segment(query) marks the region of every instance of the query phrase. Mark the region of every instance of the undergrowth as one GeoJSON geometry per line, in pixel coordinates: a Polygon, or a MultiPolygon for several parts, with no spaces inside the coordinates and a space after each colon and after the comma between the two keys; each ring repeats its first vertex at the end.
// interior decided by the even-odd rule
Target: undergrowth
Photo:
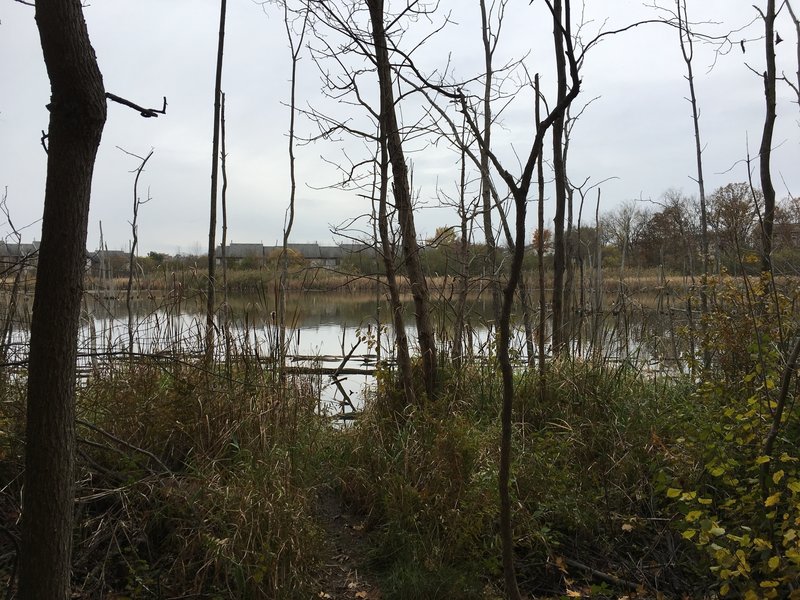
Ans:
{"type": "MultiPolygon", "coordinates": [[[[542,395],[538,375],[521,375],[517,381],[512,492],[514,531],[519,577],[523,588],[535,594],[579,593],[574,582],[587,574],[574,564],[593,565],[622,579],[648,582],[654,590],[688,589],[676,560],[675,535],[659,512],[665,501],[654,492],[653,482],[670,455],[668,445],[699,412],[689,400],[689,382],[673,379],[648,379],[631,369],[566,362],[552,365],[542,395]]],[[[383,594],[388,598],[486,598],[500,593],[497,472],[499,429],[498,406],[499,386],[491,367],[471,367],[449,374],[442,398],[396,415],[389,408],[395,384],[386,376],[355,426],[339,433],[333,468],[342,497],[365,515],[374,545],[373,566],[383,575],[383,594]]]]}
{"type": "MultiPolygon", "coordinates": [[[[312,505],[318,470],[320,440],[328,426],[316,415],[316,402],[303,386],[287,384],[286,394],[278,394],[271,372],[249,365],[237,365],[225,372],[206,372],[200,365],[150,361],[135,363],[122,361],[81,385],[77,393],[78,475],[73,562],[73,598],[96,598],[115,593],[134,598],[197,597],[210,598],[309,598],[312,590],[312,575],[318,561],[319,535],[312,505]]],[[[24,381],[5,381],[2,418],[3,525],[11,535],[17,535],[21,478],[24,381]]]]}

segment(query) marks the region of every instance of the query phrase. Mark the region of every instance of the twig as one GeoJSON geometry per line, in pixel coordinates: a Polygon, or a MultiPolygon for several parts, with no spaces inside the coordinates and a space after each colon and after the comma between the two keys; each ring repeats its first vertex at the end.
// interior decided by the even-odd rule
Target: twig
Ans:
{"type": "Polygon", "coordinates": [[[9,600],[14,597],[14,589],[13,584],[16,578],[17,569],[19,560],[20,552],[19,542],[9,529],[3,526],[0,526],[0,531],[6,535],[14,547],[15,553],[13,563],[9,577],[6,592],[6,600],[9,600]]]}
{"type": "Polygon", "coordinates": [[[165,472],[172,474],[172,471],[153,453],[147,450],[134,445],[84,420],[80,419],[76,419],[76,422],[99,434],[104,436],[134,451],[138,452],[147,456],[154,460],[165,472]]]}
{"type": "Polygon", "coordinates": [[[641,586],[634,582],[622,579],[614,575],[603,572],[570,558],[565,557],[564,560],[566,564],[573,567],[587,572],[596,578],[611,584],[631,590],[638,590],[641,586]]]}
{"type": "Polygon", "coordinates": [[[166,96],[163,99],[163,106],[161,110],[142,107],[128,100],[111,93],[106,92],[106,97],[110,100],[129,107],[140,112],[141,116],[146,118],[157,117],[161,114],[166,114],[167,102],[166,96]]]}

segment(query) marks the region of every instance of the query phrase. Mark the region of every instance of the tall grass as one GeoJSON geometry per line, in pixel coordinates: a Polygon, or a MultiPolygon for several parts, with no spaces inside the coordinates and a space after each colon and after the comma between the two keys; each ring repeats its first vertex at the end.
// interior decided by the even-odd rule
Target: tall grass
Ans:
{"type": "MultiPolygon", "coordinates": [[[[309,598],[313,590],[313,571],[318,561],[319,535],[312,507],[319,478],[319,448],[329,426],[316,414],[316,400],[301,381],[291,382],[280,397],[270,372],[255,364],[238,364],[227,372],[208,372],[193,363],[142,361],[121,361],[99,375],[91,377],[78,391],[79,472],[73,572],[76,597],[105,597],[112,592],[138,598],[189,597],[218,598],[309,598]]],[[[3,486],[4,526],[15,536],[17,525],[12,514],[18,514],[23,448],[23,382],[19,379],[5,381],[0,409],[3,486]]]]}
{"type": "MultiPolygon", "coordinates": [[[[655,589],[668,590],[675,582],[663,583],[664,573],[679,576],[673,564],[675,537],[659,513],[661,503],[652,483],[665,462],[666,445],[688,421],[700,416],[688,400],[689,381],[678,379],[653,381],[627,366],[594,365],[567,361],[553,364],[542,401],[538,375],[520,375],[515,403],[514,474],[512,484],[515,544],[522,587],[533,594],[564,594],[567,580],[576,580],[563,558],[587,564],[598,564],[624,579],[649,582],[655,589]],[[633,558],[648,554],[651,560],[645,565],[633,558]]],[[[449,374],[445,401],[408,410],[402,418],[393,417],[389,395],[397,392],[385,381],[354,428],[338,434],[335,471],[338,489],[344,498],[365,515],[374,541],[374,565],[382,574],[386,598],[490,598],[500,573],[497,513],[497,472],[499,428],[496,375],[490,365],[449,374]]]]}

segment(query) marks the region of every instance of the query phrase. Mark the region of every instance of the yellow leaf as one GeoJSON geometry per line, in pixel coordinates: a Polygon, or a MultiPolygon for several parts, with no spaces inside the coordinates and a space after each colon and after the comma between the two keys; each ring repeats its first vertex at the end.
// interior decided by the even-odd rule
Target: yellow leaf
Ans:
{"type": "Polygon", "coordinates": [[[776,484],[780,482],[784,475],[784,470],[780,470],[774,473],[772,478],[774,483],[776,484]]]}
{"type": "Polygon", "coordinates": [[[696,535],[697,531],[698,530],[692,529],[688,529],[683,532],[682,533],[682,537],[688,540],[690,540],[696,535]]]}
{"type": "Polygon", "coordinates": [[[756,549],[761,550],[772,549],[772,543],[762,538],[754,538],[753,543],[756,549]]]}
{"type": "Polygon", "coordinates": [[[776,556],[774,556],[769,559],[768,563],[768,567],[770,571],[773,571],[777,569],[780,565],[780,557],[776,556]]]}
{"type": "Polygon", "coordinates": [[[778,587],[779,583],[778,581],[773,581],[769,580],[767,581],[763,581],[760,583],[760,587],[765,588],[774,588],[778,587]]]}
{"type": "Polygon", "coordinates": [[[759,596],[755,591],[751,590],[747,590],[744,597],[745,600],[759,600],[759,596]]]}
{"type": "Polygon", "coordinates": [[[770,456],[764,455],[757,457],[755,461],[756,464],[759,465],[769,462],[771,460],[770,456]]]}
{"type": "Polygon", "coordinates": [[[581,592],[573,590],[567,590],[565,594],[569,597],[577,598],[581,598],[582,596],[581,592]]]}
{"type": "Polygon", "coordinates": [[[729,593],[730,589],[730,585],[728,583],[724,583],[720,588],[720,594],[721,596],[725,596],[729,593]]]}
{"type": "Polygon", "coordinates": [[[787,485],[788,489],[794,493],[800,493],[800,481],[792,481],[787,485]]]}
{"type": "Polygon", "coordinates": [[[695,511],[691,511],[685,516],[685,520],[690,523],[693,522],[697,521],[701,516],[702,518],[702,511],[696,510],[695,511]]]}
{"type": "Polygon", "coordinates": [[[776,492],[767,498],[764,503],[765,507],[771,507],[777,504],[780,500],[781,494],[780,492],[776,492]]]}
{"type": "Polygon", "coordinates": [[[713,500],[710,498],[699,498],[698,501],[699,504],[704,505],[708,505],[712,504],[713,500]]]}
{"type": "Polygon", "coordinates": [[[719,526],[712,526],[709,530],[710,534],[718,537],[724,535],[725,533],[725,529],[719,526]]]}
{"type": "Polygon", "coordinates": [[[676,498],[681,494],[681,490],[680,489],[672,488],[668,488],[666,494],[668,498],[676,498]]]}

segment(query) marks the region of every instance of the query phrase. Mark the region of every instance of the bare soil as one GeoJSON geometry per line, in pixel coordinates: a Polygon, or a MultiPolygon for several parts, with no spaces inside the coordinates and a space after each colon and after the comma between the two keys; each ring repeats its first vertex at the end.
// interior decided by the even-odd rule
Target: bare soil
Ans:
{"type": "Polygon", "coordinates": [[[319,583],[317,597],[324,600],[378,600],[383,597],[376,583],[374,574],[367,568],[368,558],[368,543],[364,529],[364,521],[362,517],[353,513],[348,507],[343,505],[333,492],[325,490],[318,500],[318,516],[324,532],[323,555],[328,558],[321,567],[318,579],[319,583]]]}

